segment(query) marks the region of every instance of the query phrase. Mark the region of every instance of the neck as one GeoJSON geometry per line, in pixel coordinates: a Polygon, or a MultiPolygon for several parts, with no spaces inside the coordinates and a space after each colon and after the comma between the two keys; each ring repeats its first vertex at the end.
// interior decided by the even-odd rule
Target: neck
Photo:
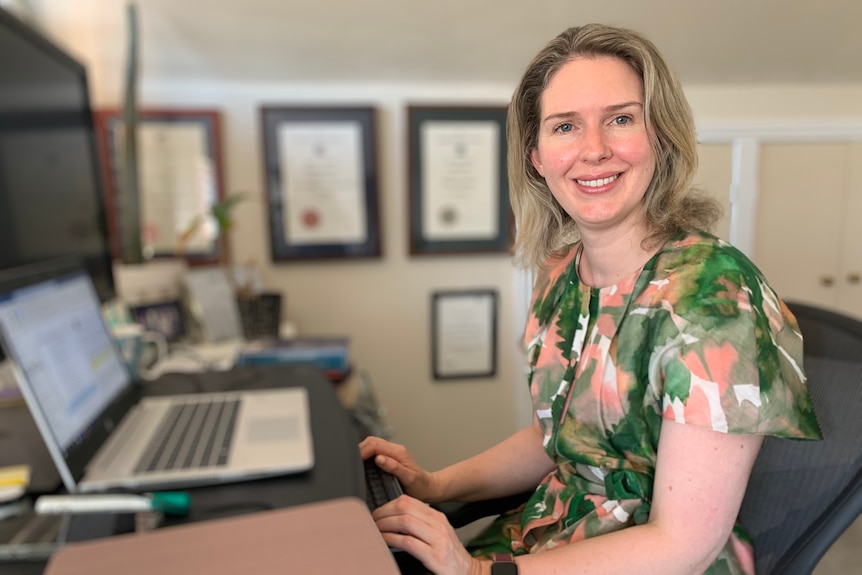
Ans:
{"type": "Polygon", "coordinates": [[[604,233],[581,233],[581,241],[583,245],[578,271],[581,281],[594,288],[602,288],[615,284],[639,270],[658,251],[659,246],[644,247],[643,242],[647,234],[645,230],[640,227],[621,234],[619,229],[604,233]]]}

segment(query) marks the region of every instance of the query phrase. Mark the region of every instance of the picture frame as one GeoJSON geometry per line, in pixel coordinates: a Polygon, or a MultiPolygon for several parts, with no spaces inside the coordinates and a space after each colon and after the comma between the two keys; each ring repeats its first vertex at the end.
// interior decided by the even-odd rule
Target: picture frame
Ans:
{"type": "Polygon", "coordinates": [[[510,253],[514,234],[514,218],[510,207],[507,171],[506,106],[424,106],[410,105],[407,109],[408,139],[409,217],[410,252],[411,256],[480,253],[510,253]]]}
{"type": "Polygon", "coordinates": [[[431,321],[432,330],[431,339],[432,375],[435,380],[450,380],[470,378],[488,378],[496,376],[497,362],[497,291],[493,289],[473,289],[439,291],[432,294],[431,321]]]}
{"type": "MultiPolygon", "coordinates": [[[[203,265],[219,262],[226,245],[219,241],[217,227],[208,221],[189,239],[181,240],[182,235],[191,225],[194,219],[206,215],[212,205],[225,198],[221,142],[221,118],[219,110],[200,108],[193,109],[150,108],[138,110],[138,143],[139,205],[141,216],[141,234],[146,258],[181,257],[191,265],[203,265]]],[[[122,198],[123,142],[123,114],[121,109],[100,109],[94,111],[94,121],[102,167],[109,238],[112,257],[118,260],[123,252],[122,215],[125,208],[122,198]]]]}
{"type": "Polygon", "coordinates": [[[130,307],[129,312],[133,322],[142,326],[147,330],[159,333],[169,342],[176,342],[186,335],[186,327],[181,300],[168,301],[143,304],[130,307]]]}
{"type": "Polygon", "coordinates": [[[376,137],[376,110],[372,107],[298,107],[266,106],[261,108],[264,166],[271,253],[273,262],[285,262],[345,258],[378,258],[381,254],[376,137]]]}

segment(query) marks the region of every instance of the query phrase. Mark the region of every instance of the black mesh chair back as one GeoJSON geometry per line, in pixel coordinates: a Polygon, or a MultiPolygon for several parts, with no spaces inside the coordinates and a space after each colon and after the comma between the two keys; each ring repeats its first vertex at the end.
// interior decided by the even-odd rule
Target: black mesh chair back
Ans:
{"type": "Polygon", "coordinates": [[[826,357],[858,361],[862,361],[862,322],[837,312],[827,310],[806,304],[790,301],[786,302],[791,312],[795,315],[804,339],[805,354],[811,356],[826,357]]]}
{"type": "MultiPolygon", "coordinates": [[[[829,548],[862,512],[862,361],[806,355],[805,364],[812,399],[824,437],[823,442],[797,441],[767,436],[754,467],[740,514],[740,520],[753,539],[758,575],[809,575],[829,548]]],[[[814,338],[802,327],[806,344],[814,338]]],[[[827,346],[827,342],[817,342],[814,347],[827,346]]]]}

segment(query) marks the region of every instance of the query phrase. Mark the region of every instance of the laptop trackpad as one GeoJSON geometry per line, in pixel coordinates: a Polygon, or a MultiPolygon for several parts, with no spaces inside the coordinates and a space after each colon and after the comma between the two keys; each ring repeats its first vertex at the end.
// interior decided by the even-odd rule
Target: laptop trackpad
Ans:
{"type": "Polygon", "coordinates": [[[291,440],[297,440],[300,436],[300,418],[296,416],[281,416],[277,417],[261,417],[253,419],[249,422],[247,439],[251,443],[261,443],[291,440]]]}

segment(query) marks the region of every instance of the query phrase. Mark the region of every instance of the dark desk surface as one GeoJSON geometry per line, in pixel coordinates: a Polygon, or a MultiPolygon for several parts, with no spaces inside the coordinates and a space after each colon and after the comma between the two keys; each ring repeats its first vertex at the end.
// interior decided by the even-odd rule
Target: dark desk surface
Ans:
{"type": "MultiPolygon", "coordinates": [[[[339,402],[331,383],[312,366],[274,365],[273,366],[242,368],[228,372],[210,372],[202,374],[167,374],[155,382],[147,383],[147,394],[158,395],[208,391],[300,386],[308,389],[316,466],[309,472],[280,477],[191,489],[192,509],[188,517],[170,520],[166,525],[172,525],[289,506],[345,496],[357,496],[364,499],[364,477],[358,451],[358,436],[350,418],[339,402]]],[[[28,463],[45,464],[39,450],[45,451],[35,427],[17,412],[16,417],[6,418],[6,411],[17,407],[0,410],[0,434],[3,444],[19,442],[36,454],[28,463]],[[13,420],[19,427],[11,427],[13,420]]],[[[68,538],[73,541],[108,535],[119,525],[119,516],[100,516],[80,516],[73,524],[68,538]]],[[[43,572],[44,562],[0,563],[0,575],[28,575],[43,572]]],[[[50,483],[50,473],[42,470],[39,481],[50,483]]]]}

